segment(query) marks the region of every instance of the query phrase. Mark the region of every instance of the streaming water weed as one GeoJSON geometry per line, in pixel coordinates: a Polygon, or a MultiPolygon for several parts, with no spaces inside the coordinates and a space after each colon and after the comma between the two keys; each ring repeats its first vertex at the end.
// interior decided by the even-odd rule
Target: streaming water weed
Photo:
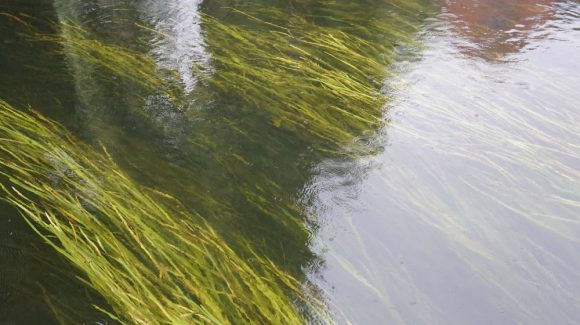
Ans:
{"type": "Polygon", "coordinates": [[[29,115],[13,109],[6,102],[0,102],[1,125],[0,130],[0,161],[3,177],[2,188],[5,200],[19,208],[30,225],[51,245],[81,271],[79,277],[90,287],[95,289],[111,304],[112,310],[104,312],[124,323],[146,324],[237,323],[301,323],[304,317],[299,308],[312,307],[320,313],[322,308],[304,295],[302,284],[281,271],[272,263],[255,255],[251,264],[231,250],[196,211],[186,211],[180,203],[168,195],[135,184],[104,154],[76,141],[58,125],[38,115],[29,115]]]}
{"type": "Polygon", "coordinates": [[[173,95],[177,95],[177,88],[168,83],[169,78],[174,72],[158,69],[153,59],[149,56],[126,48],[105,43],[97,39],[90,38],[87,32],[80,27],[71,22],[61,22],[58,26],[61,32],[60,34],[50,34],[34,33],[29,36],[32,41],[37,41],[61,44],[67,54],[87,65],[102,68],[119,77],[134,83],[149,91],[164,91],[173,95]]]}
{"type": "Polygon", "coordinates": [[[385,44],[371,42],[351,33],[345,33],[338,28],[316,25],[301,15],[292,15],[283,25],[278,21],[284,16],[283,12],[271,9],[252,14],[233,10],[245,23],[226,23],[214,17],[204,16],[203,20],[208,43],[216,69],[208,81],[230,96],[238,96],[248,109],[255,109],[265,115],[274,126],[292,131],[307,138],[322,149],[352,146],[355,138],[371,133],[382,125],[382,110],[387,98],[380,92],[387,69],[385,60],[381,60],[379,53],[389,53],[385,44]],[[260,18],[256,15],[267,16],[267,20],[260,18]]]}
{"type": "MultiPolygon", "coordinates": [[[[199,82],[193,92],[184,95],[173,72],[160,68],[152,55],[102,39],[76,17],[59,17],[58,35],[35,33],[29,39],[59,45],[70,66],[85,130],[94,143],[103,142],[115,158],[73,139],[64,129],[40,116],[21,113],[2,102],[0,165],[6,178],[3,186],[7,201],[19,208],[36,231],[80,270],[80,279],[106,299],[111,308],[97,304],[97,308],[124,323],[256,323],[287,324],[328,321],[321,304],[300,274],[311,258],[307,242],[314,225],[307,225],[303,208],[294,200],[309,176],[307,169],[328,155],[355,158],[377,150],[367,141],[384,125],[384,109],[387,99],[382,90],[398,45],[411,43],[420,26],[420,14],[394,6],[384,6],[364,19],[364,25],[349,18],[349,13],[362,7],[334,1],[317,13],[311,13],[298,1],[294,10],[283,6],[249,6],[226,9],[227,18],[210,11],[200,16],[211,67],[191,66],[199,82]],[[169,140],[184,164],[168,164],[150,139],[143,140],[116,124],[120,118],[169,140]],[[143,187],[127,175],[126,168],[144,172],[144,179],[186,200],[186,207],[168,195],[143,187]]],[[[155,32],[153,28],[140,23],[131,26],[145,34],[155,32]]]]}

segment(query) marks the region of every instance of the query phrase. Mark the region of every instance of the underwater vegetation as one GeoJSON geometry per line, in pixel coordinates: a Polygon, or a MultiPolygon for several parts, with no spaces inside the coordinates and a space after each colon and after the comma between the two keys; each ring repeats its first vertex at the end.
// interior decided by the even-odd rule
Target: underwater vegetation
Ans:
{"type": "Polygon", "coordinates": [[[130,180],[106,155],[76,141],[58,125],[37,115],[30,115],[13,109],[6,102],[0,102],[1,129],[0,136],[4,199],[20,209],[28,222],[43,238],[80,270],[83,281],[106,298],[112,308],[111,317],[122,322],[141,324],[157,323],[167,324],[259,322],[272,323],[297,323],[303,318],[296,301],[312,307],[312,299],[306,300],[300,283],[282,272],[269,261],[255,255],[251,265],[230,249],[207,223],[194,211],[188,212],[173,198],[165,194],[141,187],[130,180]]]}
{"type": "MultiPolygon", "coordinates": [[[[225,8],[226,19],[202,13],[202,24],[212,67],[208,68],[194,64],[191,68],[194,75],[204,82],[193,95],[203,98],[210,96],[225,96],[238,102],[237,109],[259,114],[275,127],[291,131],[297,137],[302,137],[317,150],[334,149],[334,153],[344,154],[348,149],[359,149],[358,153],[364,152],[364,146],[356,146],[360,137],[368,138],[384,124],[384,108],[387,98],[382,90],[385,78],[390,74],[388,66],[394,59],[396,46],[411,44],[427,8],[414,2],[406,3],[395,1],[388,6],[379,6],[371,18],[354,20],[349,13],[362,8],[341,2],[328,4],[317,15],[281,6],[260,6],[248,3],[240,9],[225,8]]],[[[61,33],[57,35],[35,34],[32,40],[61,43],[66,54],[83,64],[106,70],[110,74],[141,86],[141,90],[169,95],[169,101],[179,101],[178,97],[183,96],[175,87],[175,71],[157,68],[154,58],[147,54],[91,37],[91,33],[64,17],[59,25],[61,33]]],[[[151,28],[137,23],[139,33],[157,33],[151,28]]],[[[194,109],[192,114],[201,114],[194,109]]]]}
{"type": "MultiPolygon", "coordinates": [[[[94,307],[120,322],[141,324],[242,323],[293,324],[330,321],[318,294],[300,272],[311,263],[308,242],[312,226],[297,198],[310,176],[309,169],[327,157],[357,158],[381,149],[366,143],[384,124],[384,107],[388,100],[382,90],[398,46],[411,44],[424,16],[425,5],[406,1],[376,2],[377,11],[343,1],[325,3],[318,12],[310,12],[308,1],[293,1],[290,8],[286,2],[266,7],[258,3],[215,11],[210,4],[203,4],[202,27],[211,67],[191,66],[192,72],[200,81],[188,95],[183,92],[174,71],[158,66],[154,57],[139,46],[129,46],[100,37],[96,27],[84,26],[82,17],[59,16],[58,34],[31,32],[28,39],[33,43],[57,44],[71,71],[81,124],[81,138],[94,146],[76,140],[75,133],[35,113],[23,113],[0,101],[0,167],[5,200],[18,208],[34,230],[77,269],[79,280],[107,301],[94,307]],[[357,20],[349,16],[352,12],[367,13],[357,20]],[[160,103],[160,110],[147,109],[160,103]],[[156,142],[144,136],[164,139],[156,142]]],[[[153,26],[130,23],[135,35],[155,34],[153,26]]]]}
{"type": "Polygon", "coordinates": [[[276,127],[291,131],[297,137],[303,137],[316,150],[330,150],[337,154],[345,154],[351,149],[356,156],[374,149],[364,145],[362,139],[371,137],[383,124],[384,106],[387,99],[382,90],[384,80],[389,74],[388,66],[394,58],[394,45],[410,44],[419,27],[408,22],[414,18],[380,20],[385,6],[377,6],[376,17],[367,17],[365,24],[350,22],[347,14],[361,8],[340,2],[322,7],[329,12],[320,12],[316,15],[296,9],[290,12],[275,7],[265,8],[248,5],[239,10],[231,8],[231,15],[236,18],[226,21],[207,15],[202,17],[208,50],[212,55],[214,70],[208,81],[229,96],[236,96],[243,104],[242,109],[253,110],[263,115],[276,127]]]}
{"type": "Polygon", "coordinates": [[[381,52],[375,46],[353,36],[328,28],[320,28],[299,17],[292,19],[288,28],[261,21],[271,28],[264,32],[256,32],[254,28],[224,24],[212,17],[204,17],[208,42],[212,48],[213,58],[218,68],[211,82],[226,92],[233,92],[247,102],[265,111],[275,126],[305,133],[305,136],[321,139],[328,143],[348,143],[364,131],[380,127],[383,105],[385,100],[380,90],[385,65],[375,61],[367,54],[381,52]],[[224,47],[228,43],[235,46],[224,47]]]}
{"type": "MultiPolygon", "coordinates": [[[[364,16],[366,28],[347,17],[347,12],[364,12],[363,8],[340,2],[325,5],[325,11],[315,14],[282,6],[243,6],[241,11],[230,8],[217,12],[210,7],[202,17],[202,27],[212,68],[193,66],[192,70],[201,82],[188,96],[165,96],[175,80],[157,70],[151,57],[102,40],[97,32],[79,31],[80,27],[70,27],[71,21],[83,21],[82,16],[74,19],[64,16],[63,32],[56,38],[73,64],[77,91],[84,108],[86,129],[99,129],[89,137],[103,142],[117,160],[130,160],[126,163],[140,172],[156,170],[141,177],[172,193],[183,191],[177,196],[219,223],[217,230],[229,234],[249,227],[244,237],[264,237],[263,224],[279,223],[278,228],[290,234],[281,238],[273,231],[259,246],[271,251],[270,237],[283,242],[289,254],[302,251],[308,232],[301,209],[296,206],[294,196],[308,179],[308,170],[296,170],[297,162],[308,157],[301,168],[306,169],[330,154],[354,157],[380,149],[365,143],[383,122],[383,107],[387,99],[381,92],[382,82],[389,74],[388,64],[393,60],[395,46],[412,42],[412,35],[418,31],[423,13],[379,4],[372,17],[364,16]],[[144,125],[147,133],[161,134],[171,146],[169,155],[183,161],[160,171],[155,166],[168,164],[160,156],[148,151],[149,144],[133,140],[136,135],[111,130],[116,121],[99,112],[114,109],[113,117],[129,111],[131,124],[144,125]],[[179,179],[197,179],[187,184],[174,186],[179,179]],[[128,142],[131,150],[140,154],[125,155],[128,142]],[[264,45],[260,47],[247,48],[248,43],[264,45]],[[126,84],[136,84],[143,87],[136,89],[126,84]],[[161,109],[148,109],[161,103],[161,109]],[[93,49],[85,50],[84,45],[90,45],[93,49]],[[150,76],[142,78],[142,71],[150,76]],[[110,86],[114,82],[119,89],[110,86]]],[[[153,33],[153,37],[161,37],[152,28],[139,24],[132,33],[153,33]]],[[[280,251],[267,252],[272,259],[281,258],[280,251]]]]}
{"type": "MultiPolygon", "coordinates": [[[[302,168],[306,169],[328,155],[339,155],[354,158],[381,149],[366,142],[384,124],[383,108],[387,98],[382,94],[383,80],[390,74],[388,66],[395,56],[394,47],[411,43],[425,13],[407,5],[400,8],[380,3],[372,14],[364,14],[358,23],[348,13],[364,13],[364,7],[338,2],[323,6],[324,12],[309,13],[305,2],[302,9],[290,9],[282,5],[260,6],[253,4],[218,10],[203,7],[202,27],[211,67],[193,66],[192,71],[200,81],[190,95],[180,98],[157,95],[167,93],[163,87],[153,92],[132,90],[143,98],[129,106],[134,114],[140,116],[134,124],[147,126],[147,132],[158,131],[173,146],[171,156],[178,155],[183,162],[177,170],[171,165],[166,175],[160,176],[158,172],[142,177],[149,180],[157,179],[155,186],[168,187],[173,194],[175,180],[193,172],[196,183],[183,186],[183,201],[192,200],[194,205],[211,215],[220,210],[214,219],[241,219],[233,231],[237,231],[240,223],[258,225],[273,219],[291,234],[285,246],[297,247],[289,251],[299,251],[308,234],[303,224],[304,214],[296,207],[293,197],[308,180],[308,170],[295,171],[298,160],[307,160],[302,168]],[[162,103],[162,110],[149,108],[151,103],[162,103]],[[240,209],[240,198],[251,206],[240,209]],[[204,174],[195,173],[195,168],[204,168],[204,174]]],[[[127,64],[113,55],[107,55],[103,59],[124,70],[124,74],[117,73],[118,67],[106,70],[125,89],[125,83],[140,79],[137,66],[148,65],[156,84],[163,76],[155,71],[153,62],[144,55],[140,63],[127,64]]],[[[61,41],[68,55],[79,61],[79,71],[87,70],[94,58],[79,50],[75,36],[64,32],[61,41]]],[[[81,79],[91,71],[80,73],[78,89],[86,88],[85,109],[90,111],[85,123],[90,126],[100,123],[92,112],[96,111],[93,85],[81,79]]],[[[142,153],[131,157],[129,164],[142,171],[163,163],[153,154],[142,153]]],[[[105,100],[101,106],[123,109],[118,103],[128,101],[131,95],[124,95],[114,100],[105,100]]],[[[117,48],[106,53],[129,51],[114,44],[104,44],[102,40],[90,38],[98,48],[117,48]]],[[[152,37],[161,37],[153,29],[140,24],[137,29],[142,33],[153,33],[152,37]]],[[[109,148],[124,147],[113,139],[105,142],[109,148]]],[[[135,136],[118,135],[124,143],[135,136]]],[[[102,141],[113,133],[94,136],[102,141]]],[[[256,237],[254,228],[244,237],[256,237]]],[[[142,146],[134,143],[130,150],[142,146]]],[[[111,121],[100,122],[109,125],[111,121]]]]}

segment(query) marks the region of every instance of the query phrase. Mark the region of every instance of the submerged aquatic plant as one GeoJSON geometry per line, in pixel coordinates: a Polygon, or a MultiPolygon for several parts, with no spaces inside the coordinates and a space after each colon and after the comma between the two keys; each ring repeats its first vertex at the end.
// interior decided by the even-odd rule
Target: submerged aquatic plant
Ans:
{"type": "Polygon", "coordinates": [[[266,323],[279,324],[302,323],[307,315],[302,308],[307,308],[315,315],[323,315],[322,309],[315,299],[307,299],[299,282],[281,271],[271,262],[256,255],[251,258],[252,263],[236,254],[195,211],[187,211],[179,202],[168,195],[142,187],[130,180],[105,154],[75,140],[60,126],[40,116],[23,113],[0,101],[0,165],[2,169],[2,190],[6,201],[19,208],[26,220],[46,241],[80,270],[82,281],[102,295],[112,307],[112,311],[107,311],[101,306],[94,306],[121,322],[138,324],[245,323],[266,323]]]}
{"type": "MultiPolygon", "coordinates": [[[[382,90],[384,80],[389,74],[388,66],[394,59],[394,49],[397,45],[410,43],[420,24],[418,17],[411,17],[411,8],[396,1],[392,6],[376,6],[376,15],[363,24],[345,14],[361,8],[341,2],[329,4],[317,15],[309,14],[306,9],[289,12],[284,7],[247,5],[242,11],[232,8],[225,9],[235,19],[202,14],[203,29],[213,68],[193,66],[192,71],[205,84],[196,90],[194,96],[205,98],[218,91],[219,95],[237,99],[240,109],[258,114],[267,119],[273,126],[290,131],[318,149],[336,152],[347,147],[352,150],[360,137],[369,138],[384,122],[384,107],[387,99],[382,90]],[[389,8],[397,8],[399,14],[395,15],[389,8]]],[[[68,56],[80,64],[98,67],[142,87],[146,92],[169,94],[174,100],[182,95],[175,85],[174,71],[159,70],[153,58],[146,54],[95,38],[81,26],[65,19],[60,24],[61,35],[35,34],[32,39],[62,44],[68,56]]],[[[146,26],[137,24],[145,34],[153,31],[146,26]]]]}
{"type": "Polygon", "coordinates": [[[376,53],[379,49],[374,45],[354,36],[327,28],[320,28],[299,17],[294,17],[289,28],[264,21],[252,16],[246,16],[270,28],[264,30],[225,23],[213,17],[204,16],[204,25],[212,51],[214,61],[218,67],[210,82],[226,93],[238,95],[244,102],[264,112],[273,125],[298,132],[305,132],[307,136],[323,140],[327,143],[349,143],[363,132],[375,129],[382,123],[382,109],[385,99],[380,90],[385,66],[369,56],[368,52],[376,53]]]}
{"type": "Polygon", "coordinates": [[[319,6],[318,15],[308,13],[309,4],[299,1],[295,3],[303,9],[248,5],[240,9],[229,9],[233,16],[226,19],[203,15],[203,25],[212,59],[216,67],[208,81],[229,96],[235,96],[240,100],[242,108],[259,112],[271,121],[272,125],[293,132],[298,137],[304,138],[317,149],[339,151],[354,149],[358,152],[370,149],[353,146],[359,138],[372,136],[384,122],[384,106],[387,99],[382,90],[385,78],[389,75],[388,66],[395,57],[394,48],[398,45],[411,43],[421,21],[416,17],[402,17],[409,13],[408,9],[398,9],[400,15],[390,10],[395,7],[376,4],[373,15],[361,12],[361,6],[338,1],[319,6]],[[355,11],[357,18],[351,18],[355,11]]]}
{"type": "MultiPolygon", "coordinates": [[[[201,82],[191,96],[213,109],[191,109],[188,115],[178,115],[180,130],[156,125],[157,120],[140,113],[138,122],[178,136],[180,156],[187,156],[187,168],[159,170],[159,152],[140,147],[129,160],[138,170],[153,171],[147,181],[171,182],[169,189],[189,199],[190,213],[171,197],[142,187],[133,182],[107,156],[72,139],[62,128],[40,117],[33,117],[16,111],[3,103],[0,137],[5,144],[0,152],[0,165],[7,177],[4,187],[8,201],[22,209],[27,219],[52,245],[82,271],[82,278],[110,303],[114,316],[127,323],[188,323],[197,322],[305,323],[302,304],[315,315],[324,314],[317,300],[306,299],[303,284],[279,270],[287,258],[299,269],[305,265],[308,235],[302,210],[293,198],[310,175],[297,164],[300,154],[315,162],[328,151],[344,153],[345,146],[368,154],[368,146],[355,146],[359,137],[372,135],[383,123],[383,108],[387,98],[380,92],[397,44],[409,41],[418,27],[394,18],[383,24],[380,16],[368,21],[368,29],[345,16],[349,12],[346,2],[331,2],[320,17],[299,10],[288,15],[282,8],[227,10],[235,19],[204,15],[203,28],[214,66],[210,69],[193,68],[201,82]],[[248,247],[233,251],[216,232],[228,234],[228,244],[236,237],[230,231],[248,235],[248,247]],[[266,249],[270,258],[280,255],[276,265],[260,257],[266,249]],[[194,120],[195,126],[180,127],[194,120]],[[298,169],[290,173],[286,167],[298,169]]],[[[145,148],[145,143],[125,138],[99,110],[114,107],[139,112],[144,101],[155,101],[159,93],[171,93],[171,78],[156,68],[155,60],[149,56],[100,39],[63,18],[60,36],[36,35],[33,39],[61,44],[73,69],[78,98],[89,112],[85,127],[99,130],[90,136],[128,157],[112,136],[145,148]]]]}
{"type": "Polygon", "coordinates": [[[149,56],[138,51],[112,44],[90,37],[89,33],[80,26],[70,22],[65,21],[58,24],[61,34],[28,33],[31,41],[52,43],[62,45],[66,53],[74,60],[78,60],[80,64],[98,67],[126,80],[130,81],[148,91],[161,91],[173,96],[178,96],[180,92],[169,80],[176,75],[174,71],[157,69],[155,61],[149,56]]]}

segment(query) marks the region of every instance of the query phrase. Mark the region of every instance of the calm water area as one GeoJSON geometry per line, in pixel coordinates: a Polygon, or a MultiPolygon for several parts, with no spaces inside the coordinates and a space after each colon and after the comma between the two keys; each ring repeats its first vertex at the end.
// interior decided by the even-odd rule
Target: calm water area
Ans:
{"type": "MultiPolygon", "coordinates": [[[[115,162],[137,182],[175,196],[190,209],[199,212],[233,248],[248,246],[317,291],[337,324],[578,324],[580,320],[580,1],[524,0],[353,1],[113,0],[0,0],[0,98],[23,111],[30,107],[65,126],[77,138],[96,147],[105,146],[115,162]],[[376,72],[384,102],[357,110],[378,110],[382,122],[349,138],[330,148],[322,125],[287,112],[304,103],[322,106],[340,92],[324,97],[284,74],[270,84],[254,78],[234,79],[246,73],[221,58],[234,53],[246,53],[251,66],[260,67],[260,48],[227,39],[207,24],[206,15],[253,33],[259,41],[272,27],[259,21],[269,19],[298,33],[314,32],[318,26],[380,44],[385,53],[367,52],[383,64],[376,72]],[[145,57],[168,85],[169,92],[148,78],[146,65],[134,75],[127,60],[116,65],[107,55],[123,56],[111,49],[123,49],[132,57],[145,57]],[[256,12],[255,19],[247,20],[233,11],[256,12]],[[271,90],[272,94],[241,85],[241,81],[271,90]],[[57,35],[58,42],[45,41],[37,35],[57,35]]],[[[90,307],[103,300],[76,281],[74,268],[40,240],[14,208],[3,202],[0,206],[0,324],[58,324],[49,295],[80,315],[85,324],[116,324],[90,307]]],[[[336,130],[354,126],[337,121],[336,130]]],[[[275,46],[302,46],[291,42],[275,46]]],[[[271,56],[286,55],[282,49],[271,56]]]]}

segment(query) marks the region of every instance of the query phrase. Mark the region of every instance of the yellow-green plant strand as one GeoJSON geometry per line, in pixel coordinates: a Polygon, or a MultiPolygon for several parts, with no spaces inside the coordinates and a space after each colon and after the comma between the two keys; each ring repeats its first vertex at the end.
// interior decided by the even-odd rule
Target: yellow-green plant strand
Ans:
{"type": "Polygon", "coordinates": [[[321,305],[314,300],[306,298],[301,291],[299,282],[284,273],[268,261],[255,256],[255,263],[249,264],[225,244],[200,215],[188,212],[174,199],[167,195],[143,188],[129,179],[105,154],[75,140],[58,125],[36,114],[30,115],[14,109],[0,100],[0,164],[3,176],[2,187],[5,200],[18,207],[31,226],[51,245],[79,269],[81,278],[105,298],[111,306],[113,314],[126,324],[215,324],[250,323],[297,324],[305,321],[300,309],[308,305],[314,314],[322,312],[321,305]]]}

